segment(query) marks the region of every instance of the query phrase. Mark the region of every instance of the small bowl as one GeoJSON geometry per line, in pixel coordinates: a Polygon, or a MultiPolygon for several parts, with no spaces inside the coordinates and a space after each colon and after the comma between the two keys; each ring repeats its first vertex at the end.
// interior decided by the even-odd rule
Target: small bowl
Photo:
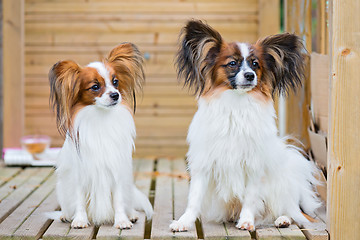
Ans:
{"type": "Polygon", "coordinates": [[[21,138],[21,143],[23,148],[31,154],[38,154],[42,153],[47,150],[50,146],[50,144],[51,140],[49,136],[43,135],[28,135],[30,136],[25,136],[21,138]]]}

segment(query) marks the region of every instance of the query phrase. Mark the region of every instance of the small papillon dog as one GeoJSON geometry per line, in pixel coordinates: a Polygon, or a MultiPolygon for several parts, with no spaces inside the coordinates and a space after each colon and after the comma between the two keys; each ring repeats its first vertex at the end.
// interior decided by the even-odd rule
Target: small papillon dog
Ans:
{"type": "Polygon", "coordinates": [[[275,120],[276,116],[273,104],[273,97],[276,92],[285,93],[300,86],[304,73],[304,60],[302,55],[305,50],[301,41],[296,35],[287,33],[270,36],[251,44],[235,42],[225,42],[219,33],[201,21],[193,20],[188,22],[182,33],[180,46],[176,61],[179,78],[185,78],[184,85],[189,87],[198,97],[198,109],[189,128],[187,140],[190,146],[187,154],[188,166],[191,177],[187,208],[184,214],[170,225],[171,231],[185,231],[192,226],[200,214],[206,220],[219,221],[236,221],[236,228],[253,231],[256,225],[274,222],[276,227],[288,227],[293,220],[299,222],[308,222],[306,214],[312,215],[321,204],[314,188],[317,183],[315,176],[317,172],[315,165],[304,157],[298,148],[287,144],[285,139],[279,138],[275,120]]]}
{"type": "Polygon", "coordinates": [[[93,62],[83,67],[72,61],[60,61],[53,66],[49,73],[50,88],[51,90],[50,99],[52,106],[56,113],[58,130],[66,137],[57,162],[57,195],[61,210],[61,220],[71,222],[72,228],[86,228],[91,222],[97,225],[105,223],[114,223],[114,227],[122,229],[129,229],[138,218],[136,210],[144,210],[148,218],[151,218],[153,212],[152,207],[147,197],[135,187],[133,180],[132,153],[134,148],[135,128],[131,105],[135,106],[135,91],[141,90],[144,81],[143,58],[136,46],[130,43],[123,43],[114,48],[102,62],[93,62]]]}

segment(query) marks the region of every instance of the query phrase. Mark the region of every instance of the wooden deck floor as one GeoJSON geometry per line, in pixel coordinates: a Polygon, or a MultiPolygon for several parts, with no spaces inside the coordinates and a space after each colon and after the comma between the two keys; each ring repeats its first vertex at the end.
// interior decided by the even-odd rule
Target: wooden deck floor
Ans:
{"type": "Polygon", "coordinates": [[[168,226],[174,218],[178,219],[185,209],[188,190],[188,177],[186,173],[184,160],[168,160],[164,159],[154,160],[143,159],[134,161],[135,181],[138,188],[148,195],[154,206],[155,213],[151,222],[146,222],[143,214],[131,230],[119,230],[109,226],[91,227],[84,229],[71,229],[69,224],[56,221],[49,220],[44,216],[45,212],[53,211],[59,209],[54,189],[56,180],[53,168],[0,168],[0,239],[64,239],[68,238],[89,239],[169,239],[173,238],[210,239],[316,239],[322,240],[328,239],[328,235],[325,229],[324,219],[324,213],[318,215],[316,223],[303,226],[291,225],[290,228],[280,229],[273,227],[261,227],[251,234],[246,231],[241,231],[235,228],[233,223],[218,224],[197,222],[193,230],[181,233],[172,233],[168,226]]]}

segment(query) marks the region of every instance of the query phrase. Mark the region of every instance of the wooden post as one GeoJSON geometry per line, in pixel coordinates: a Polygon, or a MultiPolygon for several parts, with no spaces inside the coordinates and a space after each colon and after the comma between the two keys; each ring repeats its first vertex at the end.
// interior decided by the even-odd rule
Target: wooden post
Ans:
{"type": "Polygon", "coordinates": [[[258,20],[259,24],[258,31],[258,38],[264,37],[270,35],[279,33],[280,29],[280,1],[278,0],[259,0],[259,9],[258,20]]]}
{"type": "Polygon", "coordinates": [[[0,153],[4,152],[3,151],[3,74],[2,76],[3,70],[3,60],[2,62],[3,54],[3,37],[2,33],[3,27],[3,19],[2,8],[3,2],[4,1],[0,0],[0,153]]]}
{"type": "MultiPolygon", "coordinates": [[[[305,78],[303,82],[303,87],[295,93],[290,93],[286,100],[286,133],[293,135],[301,140],[301,141],[307,149],[309,146],[309,142],[307,130],[309,123],[308,106],[310,103],[310,76],[309,59],[306,59],[306,69],[305,78]]],[[[285,31],[299,35],[304,41],[305,46],[308,52],[311,53],[311,0],[285,0],[284,14],[285,16],[285,31]]]]}
{"type": "Polygon", "coordinates": [[[330,35],[332,50],[330,96],[330,115],[328,165],[328,227],[331,239],[341,240],[342,239],[351,240],[360,239],[360,220],[359,216],[360,210],[360,160],[360,149],[359,145],[360,139],[360,42],[360,1],[346,0],[333,0],[331,11],[331,31],[330,35]]]}
{"type": "Polygon", "coordinates": [[[3,0],[3,80],[3,137],[4,147],[20,147],[20,139],[23,134],[24,124],[24,0],[3,0]]]}

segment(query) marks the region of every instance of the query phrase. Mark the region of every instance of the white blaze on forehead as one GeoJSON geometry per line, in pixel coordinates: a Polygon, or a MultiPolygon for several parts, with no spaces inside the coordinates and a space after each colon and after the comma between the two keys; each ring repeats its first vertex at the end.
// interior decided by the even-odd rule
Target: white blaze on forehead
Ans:
{"type": "Polygon", "coordinates": [[[109,79],[109,74],[110,74],[108,70],[106,69],[105,65],[101,62],[93,62],[89,64],[88,63],[87,67],[95,68],[100,75],[106,80],[109,79]]]}
{"type": "Polygon", "coordinates": [[[105,63],[99,62],[93,62],[89,64],[88,63],[87,67],[95,68],[101,77],[103,77],[105,81],[106,87],[106,92],[113,90],[114,91],[115,89],[112,84],[111,81],[110,77],[110,73],[104,64],[105,63]]]}
{"type": "Polygon", "coordinates": [[[245,60],[250,54],[250,46],[248,44],[244,43],[237,43],[238,46],[241,52],[241,54],[244,59],[245,60]]]}

